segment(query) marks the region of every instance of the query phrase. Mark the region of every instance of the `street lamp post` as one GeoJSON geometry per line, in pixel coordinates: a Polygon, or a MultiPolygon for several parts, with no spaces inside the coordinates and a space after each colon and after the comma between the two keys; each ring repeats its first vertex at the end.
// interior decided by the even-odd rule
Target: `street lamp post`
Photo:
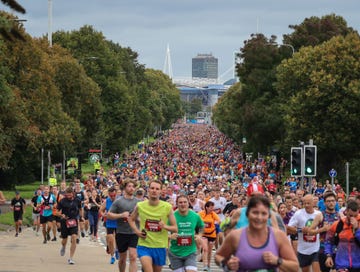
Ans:
{"type": "Polygon", "coordinates": [[[279,44],[275,42],[272,43],[266,44],[268,45],[274,45],[278,47],[286,46],[287,47],[291,48],[292,52],[292,56],[293,56],[295,52],[295,48],[290,44],[279,44]]]}
{"type": "Polygon", "coordinates": [[[48,0],[48,38],[49,46],[52,47],[52,0],[48,0]]]}
{"type": "Polygon", "coordinates": [[[292,50],[292,55],[294,55],[295,51],[294,47],[290,44],[282,44],[278,46],[282,47],[280,46],[286,46],[291,48],[292,50]]]}

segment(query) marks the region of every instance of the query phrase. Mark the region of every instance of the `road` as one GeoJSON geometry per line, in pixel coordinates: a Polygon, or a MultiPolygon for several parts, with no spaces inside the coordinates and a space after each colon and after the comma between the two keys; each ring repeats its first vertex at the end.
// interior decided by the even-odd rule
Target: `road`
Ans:
{"type": "MultiPolygon", "coordinates": [[[[104,242],[105,240],[105,233],[103,228],[100,228],[99,234],[99,238],[97,242],[90,242],[87,237],[81,239],[80,243],[77,247],[74,258],[76,265],[69,265],[67,262],[69,251],[69,245],[67,246],[65,256],[61,257],[59,252],[61,247],[59,239],[54,242],[50,241],[46,244],[43,244],[42,236],[36,236],[32,228],[25,228],[18,237],[14,237],[14,230],[0,232],[0,272],[26,272],[30,271],[43,272],[85,271],[108,272],[118,272],[117,263],[112,265],[109,262],[109,255],[106,254],[104,242]]],[[[212,262],[211,268],[211,272],[218,272],[223,271],[212,262]]],[[[164,266],[163,271],[167,272],[171,271],[168,266],[164,266]]],[[[199,271],[202,271],[202,263],[198,263],[199,271]]],[[[138,261],[139,272],[141,267],[138,261]]]]}

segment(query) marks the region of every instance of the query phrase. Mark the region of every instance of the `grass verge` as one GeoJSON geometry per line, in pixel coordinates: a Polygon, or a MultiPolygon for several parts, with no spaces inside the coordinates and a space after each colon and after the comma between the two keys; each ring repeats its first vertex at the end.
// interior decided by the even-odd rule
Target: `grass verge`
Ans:
{"type": "MultiPolygon", "coordinates": [[[[8,212],[0,214],[0,231],[2,231],[6,230],[6,227],[9,226],[14,226],[14,222],[13,213],[11,210],[10,212],[8,212]]],[[[32,224],[32,207],[27,205],[25,209],[25,212],[23,216],[23,226],[31,226],[32,224]]]]}

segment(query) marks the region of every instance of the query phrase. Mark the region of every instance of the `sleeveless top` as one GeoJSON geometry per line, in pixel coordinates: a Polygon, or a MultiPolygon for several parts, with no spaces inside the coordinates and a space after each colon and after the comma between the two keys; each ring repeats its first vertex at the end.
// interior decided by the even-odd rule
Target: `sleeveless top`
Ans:
{"type": "Polygon", "coordinates": [[[196,203],[192,206],[193,210],[198,213],[199,212],[203,209],[200,207],[200,200],[198,199],[196,199],[196,203]]]}
{"type": "Polygon", "coordinates": [[[236,252],[235,256],[239,258],[240,262],[240,266],[238,272],[259,271],[263,271],[260,269],[268,269],[264,271],[277,271],[277,267],[265,263],[263,259],[262,255],[264,251],[268,251],[272,252],[275,256],[279,256],[279,250],[275,236],[272,228],[268,226],[268,237],[266,241],[263,246],[259,247],[254,247],[250,245],[248,240],[247,233],[248,228],[247,227],[242,230],[239,243],[236,252]]]}
{"type": "MultiPolygon", "coordinates": [[[[329,213],[325,211],[322,212],[323,216],[323,220],[319,225],[318,227],[320,228],[324,226],[324,223],[329,223],[327,224],[331,225],[338,220],[339,220],[340,217],[338,213],[337,212],[333,213],[329,213]]],[[[325,231],[319,234],[321,235],[319,237],[320,241],[320,252],[323,252],[324,246],[324,244],[326,237],[327,232],[325,231]]]]}
{"type": "Polygon", "coordinates": [[[237,229],[248,226],[249,222],[248,223],[248,219],[246,215],[247,207],[243,207],[242,209],[241,207],[241,213],[239,218],[236,224],[235,229],[237,229]]]}
{"type": "MultiPolygon", "coordinates": [[[[106,228],[116,228],[117,226],[117,220],[106,219],[106,228]]],[[[111,197],[107,197],[106,200],[106,205],[105,210],[108,212],[109,211],[111,206],[113,202],[110,198],[111,197]]]]}

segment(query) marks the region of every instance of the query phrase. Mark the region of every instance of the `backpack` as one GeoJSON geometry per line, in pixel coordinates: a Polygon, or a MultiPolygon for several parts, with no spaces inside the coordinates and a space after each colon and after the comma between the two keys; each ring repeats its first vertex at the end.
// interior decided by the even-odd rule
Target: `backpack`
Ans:
{"type": "MultiPolygon", "coordinates": [[[[339,233],[343,230],[344,222],[340,219],[336,227],[336,230],[334,236],[334,245],[337,247],[339,243],[339,233]]],[[[356,244],[356,245],[360,247],[360,242],[355,236],[354,234],[354,240],[356,244]]]]}

